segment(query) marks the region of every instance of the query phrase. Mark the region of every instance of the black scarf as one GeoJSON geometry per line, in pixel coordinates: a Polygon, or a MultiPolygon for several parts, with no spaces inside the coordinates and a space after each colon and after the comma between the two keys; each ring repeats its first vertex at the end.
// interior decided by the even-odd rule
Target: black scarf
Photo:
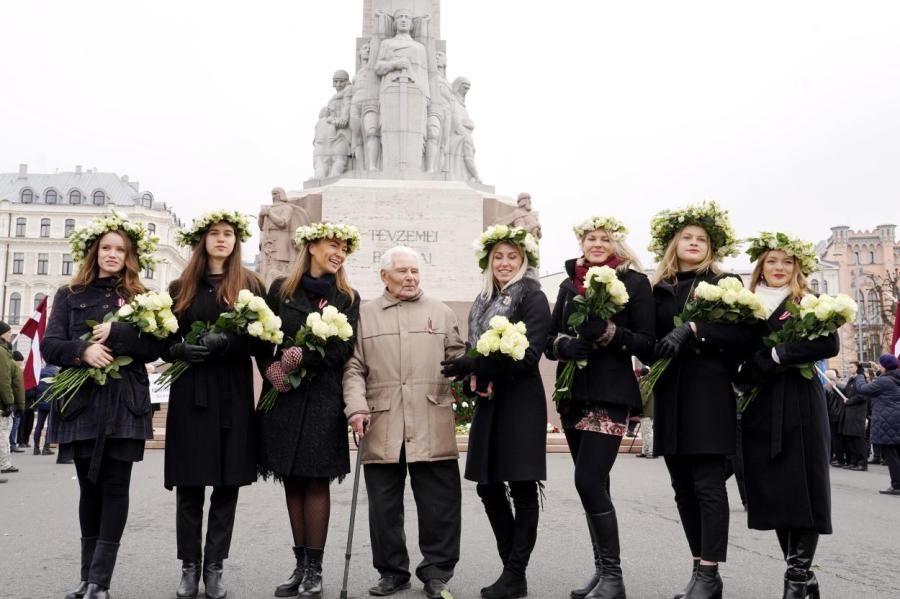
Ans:
{"type": "Polygon", "coordinates": [[[317,298],[326,298],[331,296],[333,290],[336,286],[336,275],[327,273],[318,278],[313,276],[307,272],[302,277],[300,283],[301,287],[309,294],[317,298]]]}

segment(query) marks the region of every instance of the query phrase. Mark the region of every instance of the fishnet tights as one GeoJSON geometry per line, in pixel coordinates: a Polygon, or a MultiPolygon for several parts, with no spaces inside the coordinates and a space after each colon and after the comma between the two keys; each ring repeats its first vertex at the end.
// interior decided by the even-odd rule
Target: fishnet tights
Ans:
{"type": "Polygon", "coordinates": [[[286,477],[284,483],[286,502],[295,546],[316,549],[323,549],[325,545],[330,515],[330,480],[326,478],[286,477]]]}

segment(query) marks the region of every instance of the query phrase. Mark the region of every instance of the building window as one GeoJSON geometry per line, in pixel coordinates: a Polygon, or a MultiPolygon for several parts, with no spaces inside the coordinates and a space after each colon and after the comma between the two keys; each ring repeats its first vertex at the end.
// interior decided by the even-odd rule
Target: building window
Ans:
{"type": "Polygon", "coordinates": [[[65,222],[64,234],[65,238],[69,238],[72,234],[75,228],[75,219],[66,219],[65,222]]]}
{"type": "Polygon", "coordinates": [[[69,192],[69,203],[74,205],[78,205],[82,203],[82,193],[78,189],[74,189],[69,192]]]}
{"type": "Polygon", "coordinates": [[[878,315],[878,300],[877,295],[874,289],[870,289],[867,294],[868,312],[869,322],[874,321],[878,315]]]}
{"type": "Polygon", "coordinates": [[[13,274],[24,274],[24,253],[17,252],[13,254],[13,274]]]}
{"type": "Polygon", "coordinates": [[[20,325],[21,300],[21,295],[17,292],[15,292],[10,295],[9,310],[9,325],[20,325]]]}
{"type": "Polygon", "coordinates": [[[34,295],[34,302],[33,309],[36,310],[41,302],[46,296],[46,294],[40,292],[34,295]]]}
{"type": "Polygon", "coordinates": [[[102,190],[98,190],[93,193],[92,198],[94,205],[104,205],[106,201],[106,195],[102,190]]]}
{"type": "Polygon", "coordinates": [[[854,252],[853,257],[853,264],[855,265],[859,265],[860,263],[860,256],[859,252],[854,252]]]}
{"type": "Polygon", "coordinates": [[[37,275],[48,275],[49,257],[49,253],[38,253],[37,270],[37,275]]]}
{"type": "Polygon", "coordinates": [[[70,254],[63,254],[62,257],[61,271],[61,275],[72,275],[73,267],[73,262],[72,258],[70,254]]]}
{"type": "Polygon", "coordinates": [[[148,208],[152,207],[153,200],[153,196],[149,193],[143,193],[141,201],[141,205],[148,208]]]}
{"type": "Polygon", "coordinates": [[[156,224],[154,223],[147,223],[147,228],[149,233],[151,234],[155,234],[156,232],[156,224]]]}
{"type": "Polygon", "coordinates": [[[820,288],[818,279],[811,279],[810,284],[811,288],[814,293],[819,293],[820,288]]]}
{"type": "Polygon", "coordinates": [[[872,251],[870,251],[869,254],[869,264],[874,264],[875,262],[875,253],[872,251]]]}
{"type": "Polygon", "coordinates": [[[26,229],[26,222],[27,224],[26,218],[22,217],[18,217],[16,220],[16,228],[15,237],[25,237],[26,229]]]}
{"type": "Polygon", "coordinates": [[[822,293],[828,293],[828,285],[827,280],[824,280],[823,278],[822,285],[822,293]]]}
{"type": "Polygon", "coordinates": [[[149,267],[148,267],[144,269],[144,271],[143,278],[147,280],[152,280],[154,271],[149,267]]]}
{"type": "Polygon", "coordinates": [[[23,189],[20,196],[22,204],[29,204],[33,203],[34,199],[34,192],[30,189],[23,189]]]}
{"type": "Polygon", "coordinates": [[[58,193],[54,190],[51,189],[46,191],[44,196],[46,204],[58,204],[58,193]]]}
{"type": "Polygon", "coordinates": [[[48,218],[41,219],[40,232],[40,237],[45,238],[50,237],[50,219],[48,218]]]}

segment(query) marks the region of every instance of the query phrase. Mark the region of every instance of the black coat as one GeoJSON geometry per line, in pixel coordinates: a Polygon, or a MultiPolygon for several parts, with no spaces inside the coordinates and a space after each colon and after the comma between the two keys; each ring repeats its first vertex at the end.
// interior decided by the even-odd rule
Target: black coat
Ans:
{"type": "MultiPolygon", "coordinates": [[[[259,412],[260,444],[258,467],[261,474],[266,477],[271,475],[280,480],[287,476],[326,478],[341,478],[350,471],[347,419],[343,413],[342,375],[344,366],[352,354],[359,315],[360,299],[357,292],[352,299],[341,294],[335,285],[324,299],[347,317],[355,335],[347,341],[333,340],[328,343],[324,358],[305,349],[304,360],[316,360],[306,367],[314,373],[296,389],[280,395],[269,412],[259,412]]],[[[325,304],[319,305],[320,298],[314,297],[299,286],[291,298],[283,300],[279,297],[283,278],[272,283],[267,298],[268,305],[282,318],[282,329],[286,337],[295,335],[311,312],[321,311],[325,304]]],[[[262,374],[271,361],[261,361],[259,365],[262,374]]],[[[264,394],[272,387],[266,380],[263,389],[264,394]]]]}
{"type": "Polygon", "coordinates": [[[859,374],[852,379],[848,385],[850,391],[846,393],[849,401],[844,404],[844,408],[839,427],[839,431],[842,435],[850,437],[862,438],[866,436],[866,422],[868,414],[869,398],[865,395],[859,393],[858,388],[866,384],[865,375],[859,374]]]}
{"type": "MultiPolygon", "coordinates": [[[[271,355],[275,349],[271,344],[249,336],[229,333],[227,347],[222,355],[212,357],[205,362],[192,364],[171,386],[166,423],[165,473],[164,484],[169,490],[175,486],[244,486],[256,481],[256,432],[255,428],[252,355],[260,359],[271,355]]],[[[214,322],[220,314],[229,310],[228,305],[217,302],[218,283],[205,277],[199,282],[195,299],[182,314],[178,315],[179,331],[168,340],[170,346],[183,340],[194,322],[214,322]]],[[[254,294],[264,296],[264,290],[260,283],[249,287],[254,294]]]]}
{"type": "Polygon", "coordinates": [[[525,322],[529,346],[522,360],[516,361],[506,358],[480,357],[478,369],[482,377],[494,383],[494,393],[492,399],[478,399],[469,435],[468,453],[465,470],[465,478],[478,483],[493,483],[507,481],[530,481],[546,479],[546,445],[547,405],[539,369],[539,362],[546,345],[550,324],[549,304],[538,282],[531,279],[522,279],[527,289],[508,317],[511,322],[525,322]]]}
{"type": "Polygon", "coordinates": [[[884,372],[871,383],[859,385],[857,392],[870,398],[871,408],[871,425],[870,429],[871,443],[879,445],[900,445],[900,371],[896,370],[884,372]]]}
{"type": "MultiPolygon", "coordinates": [[[[760,374],[754,363],[749,360],[742,369],[750,370],[749,377],[760,389],[758,396],[750,403],[742,416],[742,442],[749,527],[757,530],[788,529],[815,530],[825,535],[832,532],[831,522],[829,465],[830,455],[830,426],[824,388],[817,375],[807,380],[794,365],[814,362],[837,355],[839,347],[837,334],[815,340],[778,344],[775,349],[783,368],[768,376],[760,374]]],[[[783,303],[759,329],[754,349],[764,350],[762,339],[771,332],[781,330],[786,321],[781,318],[786,313],[783,303]]]]}
{"type": "MultiPolygon", "coordinates": [[[[62,445],[79,441],[96,441],[102,454],[105,438],[145,440],[152,438],[152,418],[148,376],[144,364],[158,359],[165,343],[125,323],[113,323],[106,345],[111,349],[114,356],[131,356],[135,361],[119,368],[121,379],[108,378],[105,385],[99,386],[88,380],[62,413],[57,401],[53,407],[54,415],[51,419],[50,440],[62,445]]],[[[116,278],[100,278],[83,290],[75,291],[66,286],[57,291],[44,337],[41,343],[41,353],[46,362],[60,366],[63,371],[72,367],[82,366],[81,356],[88,344],[80,338],[92,329],[85,322],[90,319],[101,323],[105,315],[118,309],[125,301],[116,289],[116,278]]]]}
{"type": "MultiPolygon", "coordinates": [[[[573,380],[571,400],[563,402],[557,407],[561,414],[588,402],[592,403],[622,405],[630,407],[632,414],[639,414],[642,407],[641,396],[631,357],[636,355],[643,363],[651,362],[655,335],[655,305],[649,281],[645,275],[636,270],[617,271],[618,278],[625,284],[630,299],[622,310],[610,319],[615,326],[615,332],[607,345],[597,346],[584,369],[576,369],[573,380]]],[[[573,280],[576,260],[566,261],[565,267],[569,277],[561,283],[552,316],[549,339],[545,353],[549,359],[558,360],[555,341],[559,335],[575,336],[576,332],[568,325],[568,318],[575,312],[577,305],[572,299],[578,294],[573,280]]],[[[557,377],[562,372],[566,362],[562,360],[557,367],[557,377]]]]}
{"type": "MultiPolygon", "coordinates": [[[[694,455],[701,454],[734,455],[736,445],[736,403],[732,386],[740,356],[752,340],[754,335],[752,326],[697,322],[697,334],[690,347],[684,349],[671,362],[656,384],[654,391],[655,410],[654,417],[654,452],[660,455],[694,455]]],[[[696,275],[692,273],[679,273],[675,284],[665,281],[657,283],[653,289],[656,306],[656,334],[660,339],[674,328],[674,317],[681,313],[690,291],[703,280],[713,284],[726,275],[716,275],[707,272],[696,275]]]]}

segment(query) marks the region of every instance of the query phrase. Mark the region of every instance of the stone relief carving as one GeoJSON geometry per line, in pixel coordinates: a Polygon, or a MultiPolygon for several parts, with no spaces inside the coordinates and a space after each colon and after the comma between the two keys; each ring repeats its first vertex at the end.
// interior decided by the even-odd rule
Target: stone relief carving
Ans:
{"type": "Polygon", "coordinates": [[[272,205],[262,205],[258,218],[258,225],[261,231],[260,244],[261,255],[260,272],[264,274],[264,281],[267,286],[280,276],[286,276],[289,272],[291,264],[297,257],[297,251],[293,242],[293,234],[296,228],[310,222],[309,216],[303,208],[290,202],[284,189],[276,186],[271,192],[272,205]]]}

